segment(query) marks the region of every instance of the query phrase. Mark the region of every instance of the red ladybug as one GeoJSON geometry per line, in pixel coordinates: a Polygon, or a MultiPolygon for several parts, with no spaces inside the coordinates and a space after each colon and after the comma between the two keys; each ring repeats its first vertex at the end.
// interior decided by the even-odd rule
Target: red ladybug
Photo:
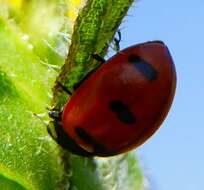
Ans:
{"type": "Polygon", "coordinates": [[[61,129],[58,125],[56,128],[58,137],[57,140],[63,147],[67,148],[72,152],[84,156],[111,156],[126,152],[137,147],[146,141],[159,127],[165,118],[170,108],[174,96],[176,84],[176,73],[173,61],[166,45],[160,41],[150,41],[129,47],[121,51],[104,63],[87,77],[83,81],[73,94],[68,102],[65,106],[61,118],[62,122],[61,129]]]}

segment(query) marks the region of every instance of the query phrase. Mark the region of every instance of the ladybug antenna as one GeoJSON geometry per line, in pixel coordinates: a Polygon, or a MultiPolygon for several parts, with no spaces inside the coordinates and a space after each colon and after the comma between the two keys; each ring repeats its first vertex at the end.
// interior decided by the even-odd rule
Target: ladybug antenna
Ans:
{"type": "Polygon", "coordinates": [[[118,37],[114,37],[114,41],[113,39],[114,43],[114,46],[116,47],[114,47],[117,52],[121,51],[120,50],[120,44],[121,40],[122,36],[121,38],[121,33],[120,28],[117,32],[118,37]]]}

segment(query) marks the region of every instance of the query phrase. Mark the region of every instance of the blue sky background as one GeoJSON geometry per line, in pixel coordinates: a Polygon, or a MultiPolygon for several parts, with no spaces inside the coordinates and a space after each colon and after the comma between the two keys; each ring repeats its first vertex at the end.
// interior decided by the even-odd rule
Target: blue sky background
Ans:
{"type": "Polygon", "coordinates": [[[131,9],[129,13],[121,27],[122,37],[121,49],[136,43],[157,39],[162,40],[168,45],[176,66],[177,72],[177,90],[173,105],[167,118],[157,133],[143,145],[137,149],[137,153],[141,161],[144,165],[144,172],[150,180],[153,190],[203,190],[204,188],[204,135],[204,126],[203,122],[204,116],[204,58],[204,0],[179,0],[181,1],[173,0],[170,1],[158,0],[151,1],[147,0],[140,0],[131,9]]]}

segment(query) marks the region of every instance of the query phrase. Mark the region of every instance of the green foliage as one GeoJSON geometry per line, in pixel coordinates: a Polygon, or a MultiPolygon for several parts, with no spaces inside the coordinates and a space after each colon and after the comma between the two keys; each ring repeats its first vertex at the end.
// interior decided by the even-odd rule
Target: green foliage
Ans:
{"type": "Polygon", "coordinates": [[[43,64],[41,64],[39,58],[28,48],[28,44],[22,41],[15,31],[1,18],[0,23],[0,81],[1,85],[0,92],[0,167],[1,180],[4,185],[8,181],[9,186],[19,184],[24,189],[56,189],[63,177],[63,171],[64,169],[60,155],[60,150],[54,141],[47,135],[46,127],[41,120],[33,114],[45,112],[45,108],[49,105],[49,93],[52,93],[48,86],[52,85],[54,79],[55,73],[47,70],[43,64]]]}
{"type": "Polygon", "coordinates": [[[132,190],[141,189],[143,178],[135,158],[132,154],[129,154],[102,160],[98,158],[90,159],[73,155],[61,149],[48,134],[46,128],[46,124],[49,120],[46,109],[53,105],[58,107],[62,107],[67,97],[56,89],[54,89],[54,100],[52,90],[56,77],[68,86],[72,86],[72,82],[79,80],[89,69],[93,68],[96,64],[89,55],[96,51],[104,55],[107,49],[109,43],[113,37],[116,29],[127,10],[131,2],[126,0],[114,1],[101,0],[99,1],[93,0],[87,1],[87,5],[80,13],[75,25],[69,55],[66,60],[65,66],[59,71],[64,62],[72,26],[66,16],[67,7],[64,1],[38,1],[32,0],[30,1],[23,1],[21,8],[6,6],[0,0],[0,151],[0,189],[7,190],[61,190],[66,189],[77,190],[107,190],[115,188],[118,190],[123,189],[132,190]]]}

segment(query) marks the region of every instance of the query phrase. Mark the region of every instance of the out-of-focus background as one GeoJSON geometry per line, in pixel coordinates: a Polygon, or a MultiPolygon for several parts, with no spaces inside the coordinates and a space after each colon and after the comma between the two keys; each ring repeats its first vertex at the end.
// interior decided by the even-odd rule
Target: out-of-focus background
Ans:
{"type": "Polygon", "coordinates": [[[123,48],[141,42],[152,40],[162,40],[168,45],[176,66],[177,72],[177,90],[173,105],[167,118],[157,133],[142,146],[138,148],[136,152],[144,166],[144,172],[149,179],[153,190],[199,190],[204,189],[204,178],[203,169],[204,153],[203,149],[204,145],[204,126],[203,122],[204,114],[204,48],[204,29],[203,25],[204,15],[204,1],[200,0],[191,1],[189,0],[173,0],[169,1],[157,0],[151,1],[144,0],[136,2],[129,12],[129,16],[125,18],[124,22],[121,27],[122,39],[121,47],[123,48]]]}

